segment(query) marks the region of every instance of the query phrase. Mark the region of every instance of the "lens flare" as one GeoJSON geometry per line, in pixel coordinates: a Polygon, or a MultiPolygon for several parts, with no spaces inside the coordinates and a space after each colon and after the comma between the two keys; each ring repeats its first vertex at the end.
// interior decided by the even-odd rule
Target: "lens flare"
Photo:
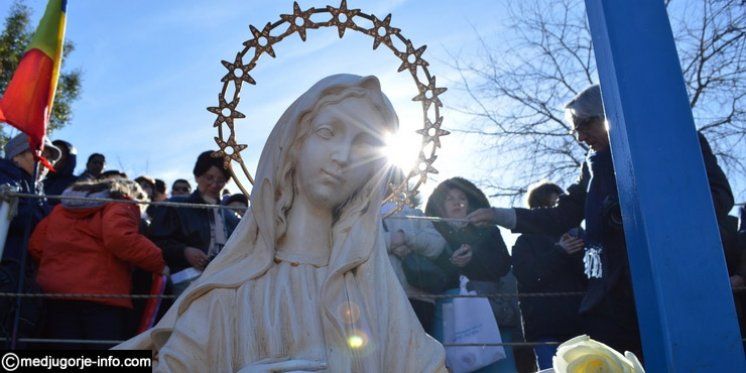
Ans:
{"type": "Polygon", "coordinates": [[[366,356],[376,351],[376,345],[375,341],[371,339],[370,335],[361,329],[357,328],[347,330],[346,334],[347,336],[346,341],[349,352],[356,356],[366,356]]]}
{"type": "Polygon", "coordinates": [[[339,312],[343,320],[348,324],[354,324],[359,320],[360,316],[360,307],[353,303],[349,302],[350,303],[345,303],[340,306],[339,312]]]}
{"type": "Polygon", "coordinates": [[[364,346],[365,342],[364,338],[358,335],[353,335],[348,338],[348,344],[350,348],[354,349],[358,349],[364,346]]]}

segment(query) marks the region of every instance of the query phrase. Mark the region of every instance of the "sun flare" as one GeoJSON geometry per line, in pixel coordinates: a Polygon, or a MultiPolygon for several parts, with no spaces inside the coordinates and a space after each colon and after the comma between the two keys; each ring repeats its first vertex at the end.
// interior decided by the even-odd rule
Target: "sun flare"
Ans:
{"type": "Polygon", "coordinates": [[[401,169],[406,173],[415,167],[421,142],[421,136],[411,131],[401,131],[388,136],[385,140],[384,155],[387,159],[389,163],[401,169]]]}

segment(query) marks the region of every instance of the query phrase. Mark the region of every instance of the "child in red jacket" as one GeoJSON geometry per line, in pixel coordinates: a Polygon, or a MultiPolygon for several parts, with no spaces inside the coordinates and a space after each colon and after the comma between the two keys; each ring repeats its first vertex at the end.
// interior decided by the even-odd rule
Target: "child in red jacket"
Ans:
{"type": "MultiPolygon", "coordinates": [[[[159,273],[164,271],[165,265],[161,251],[155,244],[139,233],[141,209],[135,204],[71,199],[64,199],[37,227],[30,238],[29,251],[38,264],[37,281],[45,293],[70,294],[131,294],[131,273],[134,266],[150,272],[159,273]]],[[[46,337],[65,339],[119,340],[125,337],[126,318],[133,305],[129,297],[82,297],[51,299],[47,304],[48,317],[46,337]]],[[[92,197],[131,200],[146,200],[146,196],[134,181],[119,179],[81,182],[74,184],[62,194],[69,197],[92,197]]],[[[112,344],[104,344],[81,346],[73,344],[54,347],[71,348],[105,348],[112,344]]]]}

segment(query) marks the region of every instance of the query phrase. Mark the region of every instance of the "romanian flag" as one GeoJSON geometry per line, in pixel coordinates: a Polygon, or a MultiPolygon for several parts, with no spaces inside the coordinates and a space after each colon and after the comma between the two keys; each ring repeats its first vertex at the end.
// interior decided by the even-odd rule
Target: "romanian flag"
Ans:
{"type": "Polygon", "coordinates": [[[42,149],[43,140],[51,113],[61,64],[66,22],[66,0],[49,0],[44,15],[41,20],[34,35],[0,101],[0,122],[6,122],[22,131],[28,135],[31,148],[38,151],[42,149]]]}

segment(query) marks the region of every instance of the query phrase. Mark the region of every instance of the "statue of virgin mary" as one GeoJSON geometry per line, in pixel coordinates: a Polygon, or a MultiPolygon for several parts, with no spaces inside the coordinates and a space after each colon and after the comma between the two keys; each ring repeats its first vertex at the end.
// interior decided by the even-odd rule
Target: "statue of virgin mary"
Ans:
{"type": "Polygon", "coordinates": [[[382,233],[380,211],[389,166],[382,155],[383,137],[397,129],[398,120],[392,105],[382,92],[378,78],[341,74],[324,78],[299,97],[283,114],[271,132],[260,157],[250,208],[220,254],[177,300],[161,321],[152,329],[120,345],[118,349],[152,349],[157,359],[154,371],[236,372],[326,371],[338,372],[445,372],[443,347],[423,331],[389,263],[382,233]]]}

